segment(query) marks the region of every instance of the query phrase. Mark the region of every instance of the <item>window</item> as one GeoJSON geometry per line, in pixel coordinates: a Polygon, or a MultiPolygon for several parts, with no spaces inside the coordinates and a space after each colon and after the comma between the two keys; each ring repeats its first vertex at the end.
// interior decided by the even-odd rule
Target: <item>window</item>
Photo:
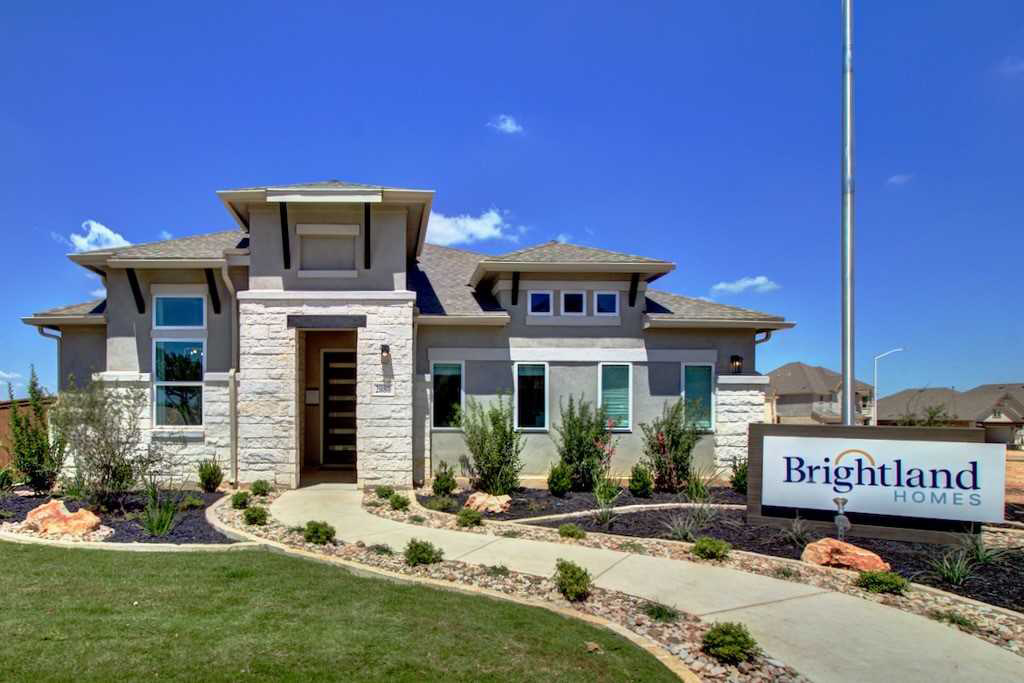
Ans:
{"type": "Polygon", "coordinates": [[[688,421],[705,430],[714,431],[714,367],[711,363],[690,364],[684,363],[682,369],[682,396],[688,421]]]}
{"type": "Polygon", "coordinates": [[[529,306],[528,313],[534,315],[553,315],[552,305],[553,293],[550,291],[529,291],[528,296],[529,306]]]}
{"type": "Polygon", "coordinates": [[[604,315],[611,316],[619,314],[619,292],[595,292],[595,297],[594,311],[595,315],[604,315]]]}
{"type": "Polygon", "coordinates": [[[175,340],[154,340],[154,420],[157,427],[168,426],[178,427],[189,426],[199,426],[203,424],[203,383],[205,342],[201,340],[175,340]]]}
{"type": "Polygon", "coordinates": [[[607,363],[599,363],[599,405],[604,408],[612,430],[631,430],[632,395],[631,364],[607,363]]]}
{"type": "Polygon", "coordinates": [[[461,427],[464,393],[464,385],[463,381],[464,367],[462,363],[434,363],[432,369],[433,399],[433,427],[439,429],[457,429],[461,427]]]}
{"type": "Polygon", "coordinates": [[[585,296],[584,292],[578,291],[563,291],[561,294],[561,314],[571,316],[583,316],[585,313],[585,296]]]}
{"type": "Polygon", "coordinates": [[[154,299],[154,327],[162,328],[193,329],[201,329],[205,327],[205,298],[201,296],[170,296],[156,295],[154,299]]]}
{"type": "Polygon", "coordinates": [[[547,381],[548,367],[546,363],[515,363],[515,420],[517,429],[530,430],[547,430],[547,381]]]}

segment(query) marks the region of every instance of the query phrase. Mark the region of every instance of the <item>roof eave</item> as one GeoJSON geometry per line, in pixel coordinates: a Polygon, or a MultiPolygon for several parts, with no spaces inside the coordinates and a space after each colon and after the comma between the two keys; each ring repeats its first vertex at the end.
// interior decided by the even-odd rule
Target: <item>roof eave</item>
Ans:
{"type": "Polygon", "coordinates": [[[603,272],[614,273],[636,273],[650,275],[645,280],[649,282],[676,269],[675,263],[668,262],[660,263],[609,263],[581,261],[563,262],[523,262],[482,260],[477,264],[469,284],[475,287],[490,273],[511,272],[552,272],[597,273],[603,272]]]}
{"type": "Polygon", "coordinates": [[[107,325],[106,316],[91,314],[86,315],[50,316],[28,316],[21,318],[23,323],[32,326],[57,328],[63,326],[98,325],[107,325]]]}
{"type": "Polygon", "coordinates": [[[112,258],[106,261],[107,267],[126,269],[130,268],[145,269],[205,268],[220,268],[225,262],[225,258],[200,259],[178,258],[128,258],[124,259],[112,258]]]}
{"type": "Polygon", "coordinates": [[[721,328],[750,329],[759,331],[789,329],[795,327],[795,322],[780,320],[706,319],[682,318],[662,318],[645,315],[644,320],[644,328],[676,329],[687,328],[721,328]]]}
{"type": "Polygon", "coordinates": [[[417,314],[413,320],[420,325],[443,326],[508,326],[511,317],[506,313],[499,314],[469,315],[451,315],[417,314]]]}

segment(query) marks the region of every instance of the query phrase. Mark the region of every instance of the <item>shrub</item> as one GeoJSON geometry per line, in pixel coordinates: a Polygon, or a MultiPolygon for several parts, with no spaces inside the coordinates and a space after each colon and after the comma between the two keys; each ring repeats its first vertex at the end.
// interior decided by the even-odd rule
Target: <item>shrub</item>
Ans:
{"type": "Polygon", "coordinates": [[[855,585],[871,593],[884,593],[901,595],[904,594],[909,586],[909,582],[901,576],[893,572],[883,571],[861,571],[856,580],[855,585]]]}
{"type": "Polygon", "coordinates": [[[70,476],[65,475],[60,478],[59,491],[59,496],[71,500],[85,500],[88,496],[82,477],[77,472],[70,476]]]}
{"type": "Polygon", "coordinates": [[[146,487],[146,504],[140,515],[139,521],[145,531],[151,536],[159,537],[166,536],[173,529],[175,519],[179,506],[179,501],[173,496],[162,495],[156,486],[151,483],[146,487]]]}
{"type": "Polygon", "coordinates": [[[994,547],[986,543],[982,533],[965,534],[961,543],[961,547],[970,559],[975,563],[979,565],[985,565],[998,564],[1007,560],[1012,555],[1013,550],[1009,548],[994,547]]]}
{"type": "Polygon", "coordinates": [[[591,491],[600,479],[606,475],[610,461],[615,449],[611,433],[608,429],[608,419],[605,411],[602,407],[595,408],[581,397],[578,401],[570,394],[567,406],[561,406],[561,422],[554,427],[556,445],[560,462],[568,468],[572,491],[591,491]]]}
{"type": "Polygon", "coordinates": [[[547,482],[549,493],[556,497],[562,498],[572,489],[572,483],[570,469],[566,464],[559,462],[551,466],[548,477],[547,482]]]}
{"type": "Polygon", "coordinates": [[[589,595],[592,588],[592,578],[588,571],[574,562],[558,558],[556,562],[556,571],[554,577],[555,584],[560,593],[571,602],[584,601],[589,595]]]}
{"type": "Polygon", "coordinates": [[[598,508],[595,514],[595,519],[600,525],[609,526],[615,517],[614,506],[615,502],[621,494],[621,490],[618,485],[602,474],[596,483],[593,491],[598,508]]]}
{"type": "Polygon", "coordinates": [[[525,445],[524,435],[515,429],[513,406],[511,398],[506,399],[505,394],[499,394],[496,402],[489,405],[486,410],[472,398],[467,399],[468,404],[462,422],[463,432],[472,460],[464,463],[469,473],[474,488],[493,495],[504,495],[512,493],[519,485],[519,476],[524,466],[520,456],[525,445]]]}
{"type": "Polygon", "coordinates": [[[251,493],[256,496],[267,496],[271,491],[271,484],[266,480],[255,480],[251,485],[251,493]]]}
{"type": "Polygon", "coordinates": [[[794,568],[787,566],[778,566],[772,570],[772,575],[777,578],[781,579],[790,580],[800,577],[800,573],[794,568]]]}
{"type": "Polygon", "coordinates": [[[506,538],[517,538],[521,536],[522,532],[515,529],[503,530],[499,535],[506,538]]]}
{"type": "Polygon", "coordinates": [[[371,544],[367,549],[376,554],[386,556],[390,556],[394,554],[393,549],[389,545],[385,544],[371,544]]]}
{"type": "Polygon", "coordinates": [[[719,661],[730,664],[736,664],[753,659],[761,652],[757,643],[743,624],[732,622],[723,622],[714,624],[704,635],[702,641],[702,650],[719,661]]]}
{"type": "Polygon", "coordinates": [[[12,463],[25,479],[26,484],[37,494],[49,493],[54,487],[66,456],[66,437],[62,432],[55,431],[53,440],[50,439],[45,401],[46,395],[33,366],[28,387],[28,411],[23,413],[20,406],[13,402],[13,388],[8,383],[8,392],[11,400],[8,449],[12,457],[12,463]]]}
{"type": "Polygon", "coordinates": [[[700,467],[695,465],[691,462],[690,469],[685,482],[684,487],[685,496],[688,501],[701,503],[710,502],[712,498],[711,491],[711,486],[718,475],[718,468],[713,466],[705,467],[700,467]]]}
{"type": "Polygon", "coordinates": [[[646,548],[640,543],[633,541],[627,541],[619,544],[617,549],[622,552],[627,552],[637,554],[646,554],[646,548]]]}
{"type": "Polygon", "coordinates": [[[238,491],[231,496],[231,504],[234,509],[243,509],[247,508],[250,500],[250,494],[246,491],[238,491]]]}
{"type": "Polygon", "coordinates": [[[410,566],[426,565],[441,562],[443,559],[443,551],[427,541],[423,541],[413,538],[408,543],[404,551],[404,556],[406,564],[410,566]]]}
{"type": "Polygon", "coordinates": [[[664,523],[668,531],[669,538],[679,541],[693,542],[697,538],[698,534],[712,525],[719,515],[719,509],[710,503],[698,503],[684,511],[673,515],[664,523]]]}
{"type": "Polygon", "coordinates": [[[952,625],[956,626],[964,631],[973,633],[978,630],[978,624],[972,619],[953,610],[930,609],[927,614],[932,619],[952,625]]]}
{"type": "Polygon", "coordinates": [[[435,496],[449,496],[457,489],[457,484],[453,469],[446,462],[442,461],[439,465],[435,474],[432,484],[432,490],[435,496]]]}
{"type": "Polygon", "coordinates": [[[10,467],[0,468],[0,500],[7,495],[13,490],[14,484],[14,477],[10,467]]]}
{"type": "Polygon", "coordinates": [[[654,479],[650,468],[646,465],[642,463],[636,463],[632,468],[628,486],[630,493],[634,496],[640,498],[650,498],[654,489],[654,479]]]}
{"type": "Polygon", "coordinates": [[[482,524],[482,514],[477,510],[470,508],[462,508],[457,515],[457,525],[460,527],[465,527],[478,526],[482,524]]]}
{"type": "Polygon", "coordinates": [[[692,550],[693,554],[703,559],[712,560],[723,560],[727,558],[731,550],[731,545],[727,542],[723,540],[706,537],[700,537],[694,544],[692,550]]]}
{"type": "Polygon", "coordinates": [[[506,577],[510,575],[510,570],[505,565],[499,564],[498,565],[488,566],[486,567],[485,571],[488,576],[495,577],[506,577]]]}
{"type": "Polygon", "coordinates": [[[413,523],[420,524],[427,520],[424,516],[418,514],[413,515],[409,516],[408,520],[413,523]]]}
{"type": "Polygon", "coordinates": [[[204,460],[198,464],[198,477],[200,485],[203,491],[210,493],[215,492],[223,481],[223,471],[217,462],[213,460],[204,460]]]}
{"type": "Polygon", "coordinates": [[[558,529],[559,535],[564,538],[583,539],[586,535],[586,531],[574,523],[567,523],[559,526],[558,529]]]}
{"type": "Polygon", "coordinates": [[[803,549],[810,541],[812,536],[812,532],[806,521],[801,518],[797,512],[789,526],[780,532],[784,540],[798,549],[803,549]]]}
{"type": "Polygon", "coordinates": [[[660,603],[650,602],[643,607],[644,613],[655,622],[670,623],[678,621],[680,615],[677,610],[669,606],[660,603]]]}
{"type": "Polygon", "coordinates": [[[388,502],[392,510],[401,511],[408,510],[410,503],[408,498],[398,493],[394,493],[388,498],[388,502]]]}
{"type": "Polygon", "coordinates": [[[335,538],[336,532],[335,528],[331,525],[324,521],[308,521],[303,530],[303,537],[306,542],[320,545],[324,545],[333,542],[335,538]]]}
{"type": "Polygon", "coordinates": [[[697,426],[686,421],[684,404],[681,399],[672,404],[664,406],[662,415],[649,423],[640,423],[644,442],[644,462],[650,469],[654,478],[654,490],[666,492],[679,492],[690,474],[691,454],[702,434],[697,426]]]}
{"type": "Polygon", "coordinates": [[[974,575],[975,563],[967,550],[960,549],[947,552],[937,558],[929,558],[927,561],[929,568],[928,574],[952,586],[962,586],[974,575]]]}
{"type": "Polygon", "coordinates": [[[248,525],[264,526],[268,520],[268,513],[267,509],[261,506],[253,506],[245,509],[244,515],[244,522],[248,525]]]}
{"type": "Polygon", "coordinates": [[[394,488],[390,486],[378,486],[375,490],[377,497],[381,499],[387,499],[391,497],[395,492],[394,488]]]}
{"type": "Polygon", "coordinates": [[[183,498],[179,504],[179,510],[184,511],[195,509],[200,509],[204,508],[206,504],[204,500],[201,498],[192,494],[188,494],[183,498]]]}
{"type": "Polygon", "coordinates": [[[733,463],[733,469],[730,481],[731,488],[737,493],[742,495],[746,495],[748,490],[748,463],[746,459],[738,460],[733,463]]]}
{"type": "Polygon", "coordinates": [[[431,510],[451,513],[456,509],[457,505],[455,500],[448,496],[435,496],[428,499],[424,502],[424,506],[431,510]]]}

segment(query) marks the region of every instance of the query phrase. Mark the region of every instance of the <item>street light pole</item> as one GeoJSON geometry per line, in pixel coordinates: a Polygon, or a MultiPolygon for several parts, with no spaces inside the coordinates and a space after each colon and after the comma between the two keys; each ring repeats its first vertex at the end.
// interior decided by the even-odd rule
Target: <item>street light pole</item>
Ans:
{"type": "Polygon", "coordinates": [[[842,425],[851,426],[855,423],[854,334],[853,288],[854,284],[854,245],[853,241],[854,223],[854,149],[853,116],[852,0],[842,0],[843,85],[842,138],[841,265],[842,302],[841,307],[842,329],[842,384],[841,405],[842,425]]]}
{"type": "Polygon", "coordinates": [[[886,356],[898,352],[905,350],[902,348],[896,348],[878,355],[874,357],[874,378],[873,395],[872,418],[872,425],[877,427],[878,421],[878,361],[886,356]]]}

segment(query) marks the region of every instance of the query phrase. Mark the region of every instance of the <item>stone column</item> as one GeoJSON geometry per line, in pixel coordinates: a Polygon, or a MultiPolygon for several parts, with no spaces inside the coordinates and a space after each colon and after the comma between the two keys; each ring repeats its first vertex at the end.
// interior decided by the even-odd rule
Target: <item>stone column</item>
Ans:
{"type": "Polygon", "coordinates": [[[717,464],[724,466],[730,465],[736,460],[745,460],[747,456],[747,428],[750,423],[763,423],[765,414],[765,390],[768,385],[761,383],[739,383],[731,382],[727,384],[719,383],[717,387],[716,406],[715,457],[717,464]]]}

